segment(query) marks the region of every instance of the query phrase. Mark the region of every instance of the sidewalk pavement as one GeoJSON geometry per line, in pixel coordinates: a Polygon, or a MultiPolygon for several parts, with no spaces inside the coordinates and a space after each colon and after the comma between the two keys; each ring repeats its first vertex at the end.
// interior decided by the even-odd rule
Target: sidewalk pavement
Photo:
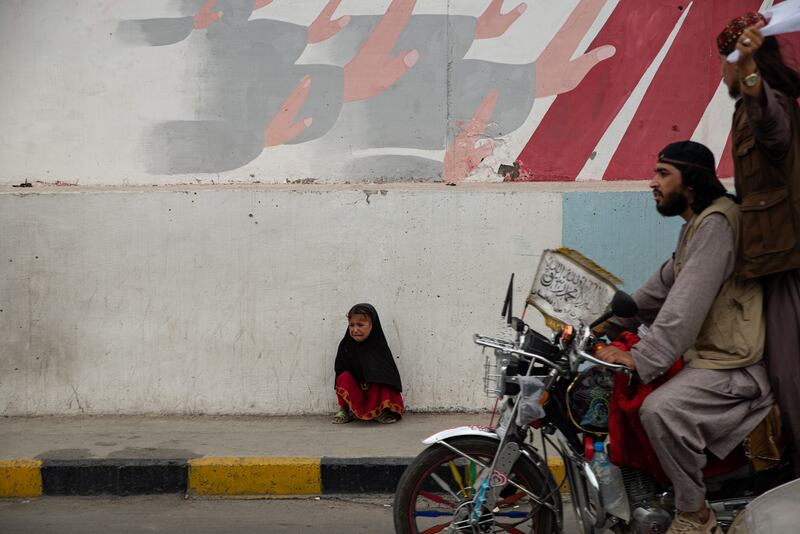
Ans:
{"type": "MultiPolygon", "coordinates": [[[[486,425],[491,417],[488,413],[409,413],[399,422],[392,425],[358,422],[341,425],[331,424],[332,416],[172,416],[168,417],[124,416],[12,417],[0,418],[0,497],[23,497],[44,495],[68,495],[189,493],[200,495],[266,495],[364,493],[392,493],[404,469],[425,447],[421,440],[438,431],[462,425],[486,425]]],[[[563,472],[563,465],[552,457],[548,462],[560,481],[563,472]]]]}

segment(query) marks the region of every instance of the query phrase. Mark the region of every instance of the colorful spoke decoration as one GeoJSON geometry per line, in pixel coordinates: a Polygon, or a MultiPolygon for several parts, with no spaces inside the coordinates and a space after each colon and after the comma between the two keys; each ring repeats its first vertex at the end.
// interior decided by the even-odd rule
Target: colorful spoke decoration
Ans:
{"type": "MultiPolygon", "coordinates": [[[[410,516],[415,532],[422,534],[431,534],[448,529],[453,532],[473,532],[474,523],[470,523],[473,513],[477,489],[488,476],[487,469],[481,466],[491,465],[493,459],[485,453],[465,456],[452,453],[443,457],[426,471],[425,477],[420,481],[412,497],[410,516]]],[[[478,516],[478,531],[482,532],[522,534],[540,532],[537,516],[540,506],[525,493],[509,485],[502,489],[492,510],[484,508],[478,516]]],[[[529,487],[524,475],[513,470],[507,478],[524,487],[529,487]]]]}
{"type": "Polygon", "coordinates": [[[449,523],[445,523],[443,524],[437,525],[426,530],[420,533],[421,534],[434,534],[440,532],[449,526],[449,523]]]}

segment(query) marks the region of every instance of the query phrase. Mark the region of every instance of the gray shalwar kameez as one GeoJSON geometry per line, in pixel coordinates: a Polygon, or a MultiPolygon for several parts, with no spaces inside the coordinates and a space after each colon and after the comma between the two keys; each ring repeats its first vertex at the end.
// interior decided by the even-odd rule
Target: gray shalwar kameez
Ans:
{"type": "MultiPolygon", "coordinates": [[[[647,397],[640,411],[642,423],[665,472],[673,484],[677,509],[687,512],[699,511],[705,498],[702,470],[706,463],[706,449],[721,459],[727,456],[755,427],[768,412],[773,402],[766,370],[762,363],[738,369],[721,370],[686,367],[678,374],[647,397]]],[[[664,373],[693,345],[721,287],[733,272],[735,264],[734,236],[730,224],[722,214],[711,214],[703,220],[688,245],[685,262],[676,280],[671,258],[632,296],[641,310],[636,320],[613,319],[608,332],[613,334],[616,327],[631,329],[642,323],[649,326],[648,333],[631,351],[638,375],[646,384],[664,373]]],[[[691,220],[680,229],[679,248],[691,224],[691,220]]]]}

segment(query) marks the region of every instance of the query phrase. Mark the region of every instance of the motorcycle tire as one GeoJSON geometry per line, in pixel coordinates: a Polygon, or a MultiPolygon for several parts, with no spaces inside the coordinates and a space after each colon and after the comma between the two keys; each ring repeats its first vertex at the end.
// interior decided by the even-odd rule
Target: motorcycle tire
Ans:
{"type": "MultiPolygon", "coordinates": [[[[477,480],[482,468],[446,447],[437,444],[426,449],[410,464],[399,481],[395,495],[393,509],[395,531],[400,534],[422,534],[426,532],[439,532],[450,526],[459,510],[465,506],[469,507],[474,497],[475,491],[470,482],[477,480]]],[[[472,526],[464,526],[463,532],[526,532],[538,534],[549,534],[555,531],[557,522],[553,511],[530,500],[525,493],[509,484],[501,493],[495,510],[484,513],[479,530],[473,530],[472,526]]],[[[549,495],[547,502],[551,503],[560,511],[560,496],[549,476],[543,473],[526,457],[521,456],[512,468],[509,478],[543,499],[549,495]]],[[[463,436],[447,440],[448,444],[468,455],[480,460],[485,465],[489,465],[497,451],[498,441],[474,436],[463,436]]]]}

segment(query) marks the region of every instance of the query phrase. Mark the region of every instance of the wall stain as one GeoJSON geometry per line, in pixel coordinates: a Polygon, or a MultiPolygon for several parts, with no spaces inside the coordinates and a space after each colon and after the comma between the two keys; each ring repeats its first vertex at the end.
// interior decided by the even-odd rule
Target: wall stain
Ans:
{"type": "Polygon", "coordinates": [[[373,195],[380,194],[381,196],[385,196],[388,194],[388,190],[380,189],[382,190],[366,190],[366,189],[362,191],[366,196],[366,200],[367,204],[370,204],[370,197],[373,195]]]}

